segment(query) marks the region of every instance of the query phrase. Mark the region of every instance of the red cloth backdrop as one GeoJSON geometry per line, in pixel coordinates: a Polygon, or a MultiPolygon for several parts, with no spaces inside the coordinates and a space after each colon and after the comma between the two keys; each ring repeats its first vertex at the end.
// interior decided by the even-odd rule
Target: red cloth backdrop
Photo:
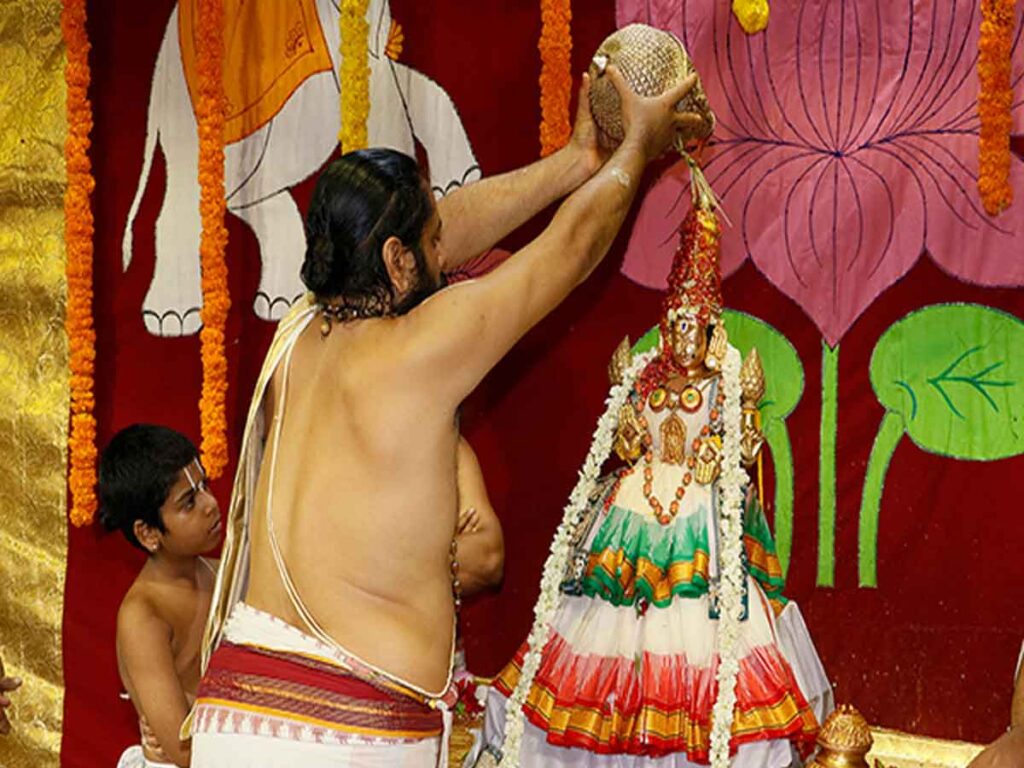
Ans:
{"type": "MultiPolygon", "coordinates": [[[[867,379],[870,354],[880,334],[909,311],[936,302],[978,302],[1024,316],[1024,291],[978,289],[958,282],[924,259],[865,313],[843,340],[839,376],[837,555],[836,588],[815,588],[821,336],[800,309],[771,286],[749,261],[723,285],[728,306],[755,314],[782,331],[797,347],[805,368],[805,393],[788,422],[796,462],[795,533],[788,593],[799,601],[841,702],[854,702],[873,723],[944,737],[989,740],[1007,723],[1012,675],[1024,628],[1020,589],[1024,582],[1020,488],[1024,457],[988,463],[958,462],[924,453],[906,439],[899,445],[886,481],[879,548],[879,589],[857,588],[857,516],[865,467],[882,411],[867,379]]],[[[655,322],[659,296],[619,274],[622,239],[595,275],[509,354],[465,405],[464,430],[480,456],[494,504],[505,525],[507,553],[504,589],[465,608],[464,621],[470,667],[483,675],[496,672],[526,634],[549,541],[586,450],[606,392],[606,361],[624,333],[636,338],[655,322]]],[[[97,411],[101,446],[118,429],[136,421],[161,422],[199,438],[200,361],[198,336],[175,339],[148,335],[139,311],[154,268],[153,229],[164,187],[164,162],[159,152],[136,226],[136,256],[125,274],[121,267],[121,237],[142,156],[151,72],[173,2],[91,2],[89,31],[92,42],[96,235],[97,411]]],[[[485,175],[530,163],[538,154],[539,1],[466,4],[457,0],[393,0],[391,10],[406,32],[402,59],[437,80],[455,100],[485,175]]],[[[121,700],[114,653],[116,607],[144,558],[119,537],[88,528],[71,530],[64,635],[66,683],[63,765],[106,768],[138,737],[130,704],[121,700]]],[[[228,215],[231,306],[228,351],[231,379],[228,412],[232,456],[236,453],[248,398],[273,328],[251,313],[260,266],[256,243],[248,228],[228,215]]],[[[613,0],[575,3],[573,71],[582,72],[592,51],[615,24],[613,0]]],[[[225,508],[233,467],[213,488],[225,508]]],[[[513,249],[540,228],[535,223],[505,243],[513,249]]],[[[312,187],[308,181],[294,192],[303,211],[312,187]]]]}

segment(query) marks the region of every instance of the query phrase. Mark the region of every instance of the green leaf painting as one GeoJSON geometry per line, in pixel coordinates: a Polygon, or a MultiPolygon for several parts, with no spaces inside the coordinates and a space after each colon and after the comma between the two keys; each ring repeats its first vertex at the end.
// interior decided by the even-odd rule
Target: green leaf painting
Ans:
{"type": "Polygon", "coordinates": [[[821,412],[819,430],[819,529],[817,586],[832,587],[835,583],[836,476],[839,402],[838,397],[839,367],[839,345],[832,347],[823,339],[822,344],[822,378],[821,412]]]}
{"type": "Polygon", "coordinates": [[[861,586],[877,587],[877,542],[881,499],[889,463],[904,433],[924,451],[963,460],[989,461],[1024,453],[1024,322],[1010,314],[976,304],[943,304],[926,307],[899,320],[882,335],[872,355],[869,373],[873,389],[886,410],[870,456],[863,492],[859,525],[859,578],[861,586]]]}
{"type": "MultiPolygon", "coordinates": [[[[730,341],[745,357],[753,347],[757,348],[765,371],[766,393],[759,406],[764,434],[770,448],[776,477],[775,512],[775,536],[777,552],[784,572],[787,570],[792,548],[793,526],[793,495],[794,485],[792,449],[785,420],[792,412],[802,397],[804,382],[803,366],[793,345],[776,329],[753,315],[725,309],[723,317],[730,341]]],[[[633,353],[639,354],[655,347],[661,335],[656,325],[635,343],[633,353]]]]}

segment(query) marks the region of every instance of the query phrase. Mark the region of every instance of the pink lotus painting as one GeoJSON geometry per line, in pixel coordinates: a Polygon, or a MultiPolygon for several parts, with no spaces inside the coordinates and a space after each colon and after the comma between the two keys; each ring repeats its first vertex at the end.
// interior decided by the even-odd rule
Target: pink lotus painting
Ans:
{"type": "MultiPolygon", "coordinates": [[[[860,0],[838,3],[825,0],[772,0],[768,29],[748,37],[732,16],[729,3],[708,0],[618,0],[617,23],[645,22],[678,34],[696,62],[718,120],[714,141],[704,152],[704,168],[731,223],[723,240],[723,270],[730,275],[749,257],[773,284],[801,306],[833,347],[875,298],[907,272],[925,251],[945,271],[962,280],[986,286],[1024,286],[1024,264],[1019,245],[1024,234],[1024,199],[995,219],[984,213],[977,190],[977,66],[980,13],[978,0],[860,0]]],[[[662,289],[676,242],[675,230],[687,209],[689,184],[685,164],[680,161],[661,177],[642,205],[625,257],[624,274],[643,285],[662,289]]],[[[1014,40],[1014,85],[1024,77],[1019,20],[1014,40]]],[[[1014,157],[1010,183],[1019,195],[1024,188],[1024,163],[1014,157]]],[[[1015,131],[1021,130],[1024,101],[1014,103],[1015,131]]]]}

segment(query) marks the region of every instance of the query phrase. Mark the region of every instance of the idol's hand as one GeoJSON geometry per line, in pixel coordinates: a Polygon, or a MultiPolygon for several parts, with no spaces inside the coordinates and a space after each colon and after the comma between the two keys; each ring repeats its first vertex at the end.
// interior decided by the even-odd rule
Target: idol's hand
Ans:
{"type": "Polygon", "coordinates": [[[22,685],[22,681],[18,678],[7,677],[4,671],[2,660],[0,660],[0,735],[5,735],[9,733],[11,729],[11,724],[7,716],[6,709],[12,704],[7,694],[17,689],[22,685]]]}
{"type": "Polygon", "coordinates": [[[715,326],[705,354],[705,360],[707,367],[713,370],[720,368],[723,360],[724,362],[728,347],[728,338],[720,323],[715,326]],[[708,362],[713,360],[713,364],[708,362]]]}
{"type": "Polygon", "coordinates": [[[741,457],[744,465],[749,467],[755,463],[765,441],[761,431],[757,428],[755,420],[755,412],[744,408],[742,419],[740,447],[741,457]]]}
{"type": "Polygon", "coordinates": [[[644,97],[637,94],[631,89],[616,65],[609,65],[605,71],[610,78],[620,97],[625,137],[622,144],[632,144],[640,150],[647,162],[656,159],[672,144],[679,131],[694,132],[704,124],[699,114],[676,112],[676,105],[693,88],[698,79],[695,72],[680,83],[656,97],[644,97]]]}
{"type": "Polygon", "coordinates": [[[590,95],[591,79],[589,73],[584,73],[579,91],[577,112],[569,147],[577,157],[577,161],[585,172],[585,178],[590,178],[603,164],[611,153],[601,146],[599,139],[599,129],[593,119],[590,109],[590,95]]]}

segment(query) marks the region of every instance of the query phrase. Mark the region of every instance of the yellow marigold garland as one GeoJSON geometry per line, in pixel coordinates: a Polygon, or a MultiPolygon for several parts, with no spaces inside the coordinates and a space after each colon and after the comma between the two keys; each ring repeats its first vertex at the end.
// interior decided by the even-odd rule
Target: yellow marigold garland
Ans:
{"type": "Polygon", "coordinates": [[[64,0],[61,17],[61,27],[66,49],[65,69],[67,130],[65,153],[67,183],[64,199],[67,294],[65,328],[69,343],[70,389],[69,480],[71,500],[70,516],[73,525],[80,526],[91,522],[96,511],[96,424],[94,416],[93,378],[95,358],[95,333],[92,314],[93,218],[89,199],[95,185],[88,153],[93,122],[88,93],[90,74],[88,56],[90,47],[86,27],[86,0],[64,0]]]}
{"type": "Polygon", "coordinates": [[[199,175],[202,230],[200,246],[203,300],[201,342],[203,377],[200,410],[203,462],[209,476],[214,479],[222,474],[228,459],[225,405],[228,382],[227,360],[225,354],[225,330],[230,305],[225,254],[227,242],[227,232],[224,221],[226,207],[224,185],[224,133],[226,106],[223,82],[224,43],[223,38],[223,0],[199,0],[198,9],[197,69],[199,82],[196,109],[199,137],[199,175]]]}
{"type": "Polygon", "coordinates": [[[567,144],[571,134],[570,116],[569,111],[572,88],[571,59],[572,42],[571,33],[571,0],[541,0],[541,17],[542,27],[538,46],[541,56],[540,93],[541,115],[540,136],[541,156],[547,156],[567,144]]]}
{"type": "Polygon", "coordinates": [[[368,147],[367,123],[369,114],[369,85],[370,71],[368,61],[369,24],[366,19],[368,0],[342,0],[340,17],[341,59],[340,71],[341,93],[340,97],[341,123],[339,138],[342,153],[368,147]]]}
{"type": "Polygon", "coordinates": [[[744,31],[748,34],[755,34],[765,29],[769,19],[769,6],[767,0],[732,0],[732,10],[744,31]]]}
{"type": "Polygon", "coordinates": [[[978,112],[980,120],[979,141],[979,169],[978,186],[984,207],[990,215],[998,215],[1012,203],[1012,190],[1009,183],[1009,175],[1011,159],[1010,138],[1012,127],[1012,38],[1015,21],[1015,0],[981,0],[982,18],[979,41],[978,75],[979,83],[978,112]]]}

